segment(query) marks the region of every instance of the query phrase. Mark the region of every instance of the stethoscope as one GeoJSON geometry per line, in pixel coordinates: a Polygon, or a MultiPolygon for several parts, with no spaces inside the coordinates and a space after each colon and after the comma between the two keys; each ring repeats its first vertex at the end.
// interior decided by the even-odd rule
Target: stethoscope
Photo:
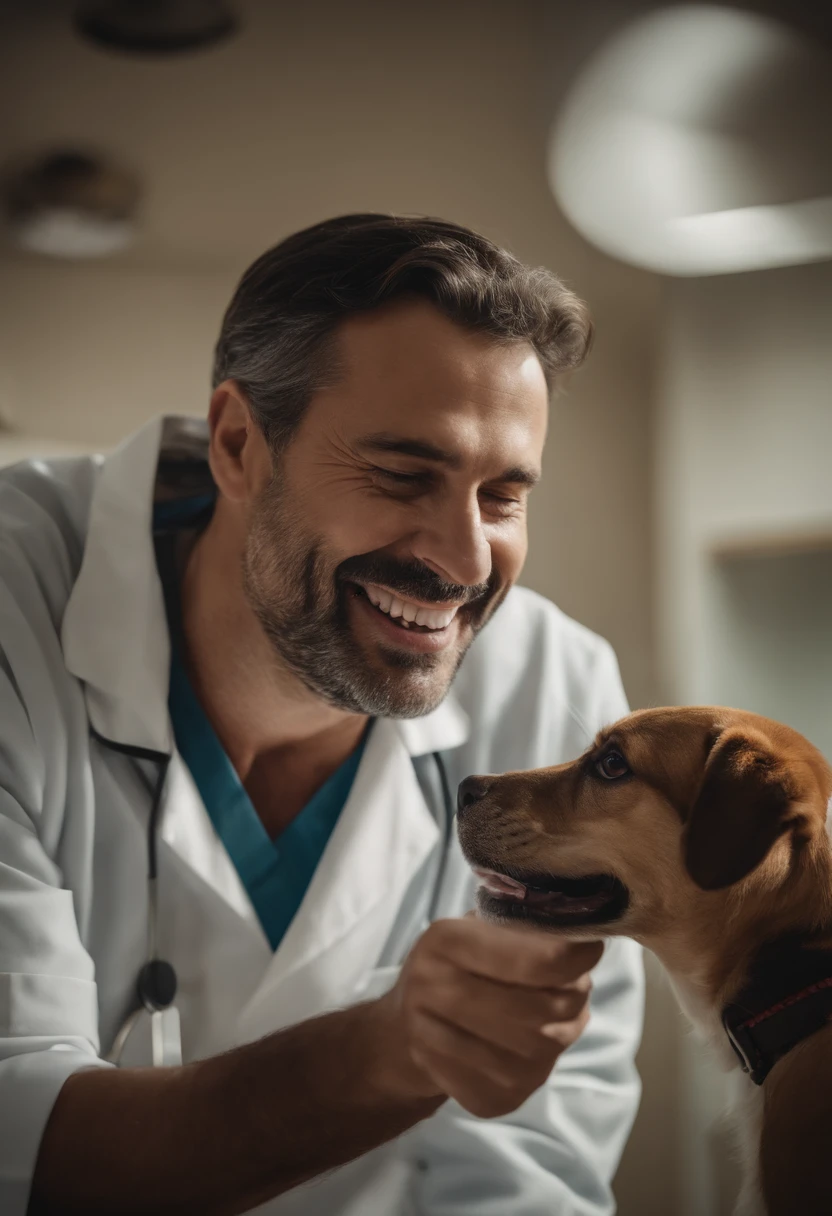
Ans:
{"type": "MultiPolygon", "coordinates": [[[[107,1057],[108,1062],[119,1065],[130,1035],[144,1014],[150,1014],[151,1060],[154,1067],[179,1065],[183,1062],[179,1014],[175,1003],[178,981],[174,965],[160,956],[158,946],[158,847],[164,791],[171,758],[168,754],[129,745],[118,744],[92,731],[100,745],[136,760],[157,764],[156,779],[152,786],[152,801],[147,827],[147,957],[137,976],[135,992],[138,1003],[128,1016],[117,1033],[107,1057]]],[[[442,802],[442,844],[426,915],[427,924],[435,919],[446,870],[454,813],[454,805],[444,760],[439,752],[433,752],[432,757],[438,775],[442,802]]]]}

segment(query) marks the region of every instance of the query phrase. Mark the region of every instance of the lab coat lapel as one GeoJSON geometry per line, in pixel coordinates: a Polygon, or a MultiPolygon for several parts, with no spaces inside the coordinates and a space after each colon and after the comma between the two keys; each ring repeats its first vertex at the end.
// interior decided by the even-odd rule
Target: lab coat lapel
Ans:
{"type": "Polygon", "coordinates": [[[158,417],[103,460],[91,505],[88,531],[81,567],[67,605],[62,624],[62,646],[67,669],[84,682],[88,714],[95,731],[110,742],[167,754],[171,748],[167,703],[170,650],[162,590],[156,569],[152,532],[153,486],[165,420],[158,417]]]}
{"type": "Polygon", "coordinates": [[[92,728],[110,747],[147,750],[161,758],[171,755],[161,820],[161,841],[241,916],[257,935],[265,940],[242,884],[202,802],[184,763],[175,751],[168,710],[170,644],[162,590],[156,566],[152,529],[154,487],[160,448],[167,443],[187,443],[197,450],[208,439],[205,424],[193,419],[159,419],[154,420],[103,460],[92,502],[89,527],[81,568],[64,615],[61,640],[68,669],[82,681],[92,728]]]}
{"type": "Polygon", "coordinates": [[[240,1018],[239,1041],[244,1041],[326,1010],[348,1004],[379,958],[410,882],[437,842],[441,831],[422,793],[399,723],[387,719],[375,722],[349,797],[300,908],[264,976],[262,984],[240,1018]]]}
{"type": "Polygon", "coordinates": [[[169,768],[161,820],[160,834],[163,844],[182,862],[190,867],[208,887],[227,902],[263,943],[268,944],[258,918],[233,862],[217,833],[187,766],[177,752],[173,754],[169,768]]]}

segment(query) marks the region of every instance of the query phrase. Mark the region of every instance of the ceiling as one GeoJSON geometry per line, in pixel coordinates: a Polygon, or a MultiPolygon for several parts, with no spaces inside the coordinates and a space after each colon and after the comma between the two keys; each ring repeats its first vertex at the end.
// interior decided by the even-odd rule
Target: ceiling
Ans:
{"type": "MultiPolygon", "coordinates": [[[[222,46],[166,59],[131,58],[87,45],[71,31],[72,0],[0,0],[0,164],[14,155],[68,146],[108,153],[137,174],[144,187],[139,240],[131,251],[109,261],[136,265],[202,268],[238,267],[286,233],[338,211],[373,209],[441,214],[462,220],[513,244],[522,257],[525,229],[548,227],[559,246],[581,245],[551,199],[544,181],[544,136],[560,89],[577,64],[610,29],[655,0],[597,0],[577,6],[564,0],[357,0],[348,4],[335,0],[238,0],[243,31],[222,46]]],[[[818,36],[829,33],[831,7],[790,0],[788,15],[818,36]]],[[[761,0],[755,8],[782,9],[787,0],[761,0]]]]}
{"type": "Polygon", "coordinates": [[[223,45],[166,60],[131,58],[86,45],[71,31],[71,3],[3,4],[0,8],[0,157],[62,145],[88,147],[115,155],[143,181],[142,237],[128,258],[138,262],[210,265],[237,264],[284,233],[339,209],[380,209],[471,214],[471,202],[479,199],[480,222],[487,226],[496,173],[504,182],[543,136],[534,117],[535,4],[524,0],[420,0],[418,21],[409,6],[365,0],[348,5],[321,0],[292,4],[250,0],[240,5],[243,32],[223,45]]]}

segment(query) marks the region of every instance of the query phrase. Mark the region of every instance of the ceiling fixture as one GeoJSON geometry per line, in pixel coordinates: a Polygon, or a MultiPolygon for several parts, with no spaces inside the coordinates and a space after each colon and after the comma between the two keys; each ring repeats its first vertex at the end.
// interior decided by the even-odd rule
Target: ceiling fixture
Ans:
{"type": "Polygon", "coordinates": [[[101,159],[76,150],[61,150],[17,166],[6,174],[3,202],[9,234],[13,243],[25,251],[66,258],[91,258],[109,255],[126,248],[135,237],[135,213],[139,196],[138,184],[128,173],[101,159]]]}
{"type": "Polygon", "coordinates": [[[552,128],[548,158],[549,184],[572,225],[599,248],[621,260],[664,274],[694,277],[832,259],[832,159],[829,132],[832,115],[832,65],[828,53],[779,21],[729,8],[691,5],[660,10],[627,25],[592,57],[571,89],[552,128]]]}
{"type": "Polygon", "coordinates": [[[235,33],[238,27],[237,18],[229,5],[219,0],[101,0],[77,6],[74,21],[75,28],[84,38],[105,49],[134,54],[156,55],[181,53],[214,45],[235,33]]]}

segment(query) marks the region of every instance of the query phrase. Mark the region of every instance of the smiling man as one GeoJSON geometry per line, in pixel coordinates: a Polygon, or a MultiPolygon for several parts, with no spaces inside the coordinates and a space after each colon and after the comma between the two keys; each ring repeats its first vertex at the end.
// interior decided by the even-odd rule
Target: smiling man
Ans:
{"type": "Polygon", "coordinates": [[[442,221],[365,215],[338,218],[295,235],[261,257],[244,276],[222,324],[207,428],[191,419],[158,419],[107,458],[19,466],[0,475],[0,1205],[4,1213],[268,1212],[285,1216],[572,1216],[612,1212],[609,1184],[634,1113],[641,993],[638,957],[632,944],[574,943],[469,917],[477,887],[453,836],[454,787],[470,773],[545,766],[575,757],[603,724],[626,712],[615,662],[607,645],[516,584],[527,552],[527,498],[540,473],[550,390],[585,357],[590,331],[583,305],[550,273],[527,268],[479,235],[442,221]]]}

